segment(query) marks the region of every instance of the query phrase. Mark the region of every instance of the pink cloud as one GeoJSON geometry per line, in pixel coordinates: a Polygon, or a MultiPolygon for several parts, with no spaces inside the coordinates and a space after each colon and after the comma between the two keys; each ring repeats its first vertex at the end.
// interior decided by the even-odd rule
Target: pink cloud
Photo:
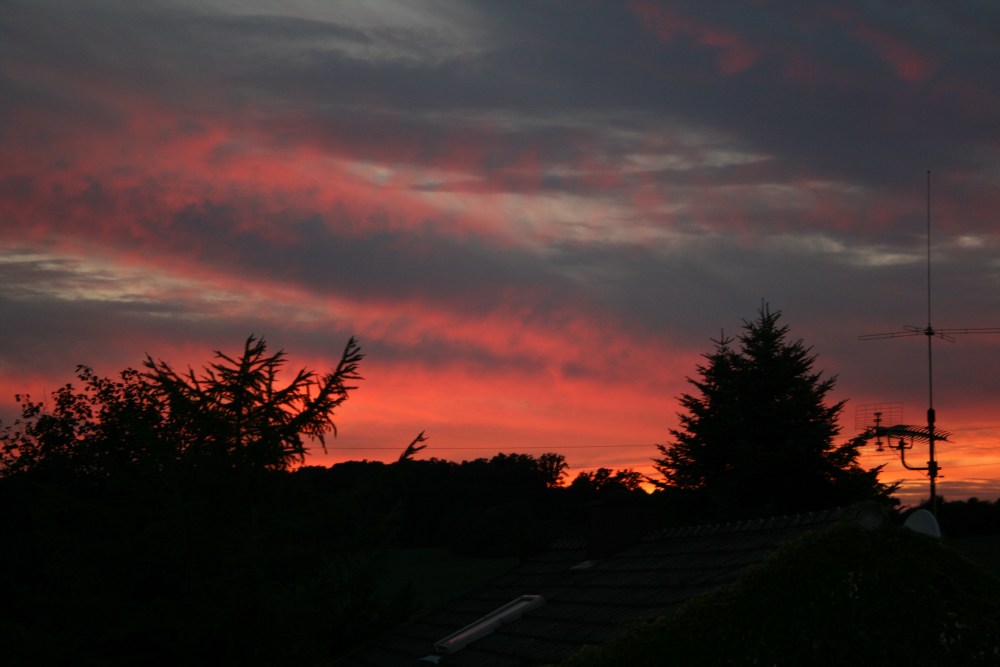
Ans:
{"type": "MultiPolygon", "coordinates": [[[[847,33],[872,49],[899,79],[911,84],[923,83],[941,68],[933,56],[921,52],[902,39],[870,24],[865,18],[862,12],[852,7],[830,4],[813,5],[799,20],[809,29],[815,29],[820,25],[827,23],[843,26],[847,33]]],[[[791,64],[791,71],[801,69],[803,63],[799,61],[791,64]]]]}
{"type": "Polygon", "coordinates": [[[899,78],[911,84],[918,84],[927,80],[940,68],[932,57],[922,54],[901,40],[887,33],[862,22],[857,22],[853,27],[852,32],[858,39],[872,47],[883,61],[888,65],[899,78]]]}
{"type": "Polygon", "coordinates": [[[662,41],[668,42],[680,37],[693,38],[696,43],[710,47],[717,51],[716,66],[723,74],[732,75],[741,73],[753,66],[760,58],[760,49],[749,42],[737,32],[707,25],[671,7],[655,3],[650,0],[633,0],[628,7],[641,19],[644,27],[662,41]]]}
{"type": "Polygon", "coordinates": [[[327,138],[323,152],[311,146],[309,139],[281,148],[266,149],[270,140],[259,127],[240,119],[221,121],[213,117],[182,114],[145,99],[116,97],[103,100],[124,121],[109,128],[32,109],[15,113],[6,129],[0,162],[0,177],[22,185],[0,196],[0,213],[22,223],[2,230],[18,239],[78,238],[89,243],[100,241],[126,247],[147,246],[157,250],[189,241],[173,234],[171,221],[182,212],[210,201],[236,208],[236,232],[257,234],[279,244],[290,231],[271,222],[283,213],[325,211],[346,232],[355,224],[358,232],[369,225],[409,227],[422,225],[427,218],[459,226],[463,221],[433,205],[417,192],[406,172],[377,181],[378,173],[366,174],[350,153],[338,154],[327,138]]]}

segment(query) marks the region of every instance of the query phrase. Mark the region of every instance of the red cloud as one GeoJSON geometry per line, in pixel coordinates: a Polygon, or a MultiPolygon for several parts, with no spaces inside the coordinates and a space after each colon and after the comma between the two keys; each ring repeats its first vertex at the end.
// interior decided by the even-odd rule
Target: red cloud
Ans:
{"type": "Polygon", "coordinates": [[[629,4],[630,8],[642,21],[644,27],[664,42],[670,41],[678,37],[691,37],[698,43],[717,50],[716,65],[721,72],[728,75],[738,74],[748,69],[756,63],[760,56],[760,50],[748,42],[739,34],[733,31],[705,25],[671,7],[666,7],[648,0],[634,0],[629,4]]]}
{"type": "MultiPolygon", "coordinates": [[[[279,244],[293,231],[276,221],[304,213],[323,213],[342,230],[418,226],[433,218],[437,224],[474,225],[479,233],[489,233],[468,216],[459,217],[430,202],[413,184],[420,177],[408,167],[405,153],[379,165],[358,160],[354,146],[338,146],[335,137],[308,134],[317,128],[304,124],[305,137],[278,147],[265,128],[237,116],[224,120],[208,114],[201,115],[161,106],[151,99],[116,95],[99,100],[107,115],[122,119],[109,125],[39,109],[23,109],[10,115],[0,150],[0,211],[6,219],[20,222],[2,229],[7,238],[100,242],[124,249],[142,247],[157,251],[193,242],[172,229],[176,216],[209,203],[233,208],[234,233],[254,233],[279,244]]],[[[476,156],[456,155],[450,168],[461,169],[476,161],[476,156]]]]}
{"type": "Polygon", "coordinates": [[[872,47],[883,61],[888,64],[897,76],[908,83],[917,84],[926,80],[938,70],[938,64],[930,57],[920,53],[902,41],[882,31],[876,29],[864,23],[859,22],[853,27],[852,32],[858,39],[872,47]]]}

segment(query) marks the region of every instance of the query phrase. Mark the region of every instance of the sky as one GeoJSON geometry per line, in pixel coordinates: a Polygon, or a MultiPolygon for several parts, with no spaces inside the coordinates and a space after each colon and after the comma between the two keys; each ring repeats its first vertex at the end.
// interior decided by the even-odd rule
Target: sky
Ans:
{"type": "MultiPolygon", "coordinates": [[[[817,356],[816,368],[838,379],[830,400],[844,400],[841,441],[863,431],[875,404],[909,424],[923,424],[929,401],[927,336],[861,341],[858,336],[929,324],[938,329],[1000,327],[1000,9],[996,2],[768,2],[328,0],[0,0],[0,418],[16,416],[15,393],[41,398],[72,379],[77,363],[109,376],[150,356],[197,370],[218,350],[235,354],[250,333],[287,352],[291,366],[328,370],[353,334],[364,348],[363,380],[337,415],[338,436],[307,459],[316,466],[352,459],[393,461],[420,430],[430,436],[422,456],[464,460],[502,452],[563,453],[573,475],[603,466],[652,472],[651,459],[677,425],[678,400],[715,337],[738,334],[765,301],[817,356]],[[928,260],[928,174],[930,170],[930,264],[928,260]]],[[[937,449],[945,498],[1000,498],[1000,334],[977,333],[932,343],[936,425],[953,435],[937,449]]],[[[903,500],[927,494],[926,476],[904,471],[893,454],[865,448],[863,465],[885,464],[882,481],[904,480],[903,500]]],[[[923,465],[927,454],[916,445],[909,462],[923,465]]]]}

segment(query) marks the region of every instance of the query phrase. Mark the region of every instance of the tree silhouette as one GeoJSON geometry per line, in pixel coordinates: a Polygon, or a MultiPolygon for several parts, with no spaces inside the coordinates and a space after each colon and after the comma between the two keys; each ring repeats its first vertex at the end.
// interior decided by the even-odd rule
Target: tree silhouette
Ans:
{"type": "Polygon", "coordinates": [[[405,596],[382,591],[377,584],[377,565],[366,549],[377,543],[370,527],[379,516],[359,511],[352,497],[335,488],[316,489],[286,469],[304,456],[307,438],[322,439],[335,429],[334,410],[346,400],[362,357],[354,338],[348,342],[336,367],[326,374],[287,370],[284,353],[268,353],[264,341],[250,336],[239,355],[221,354],[201,372],[176,372],[168,363],[148,359],[145,370],[127,369],[111,379],[98,376],[88,366],[77,367],[76,379],[39,403],[20,395],[21,415],[11,424],[0,424],[0,571],[11,574],[0,579],[0,643],[9,664],[321,664],[413,612],[405,596]]]}
{"type": "Polygon", "coordinates": [[[51,394],[51,406],[43,402],[33,402],[28,395],[15,395],[21,407],[21,417],[0,432],[0,474],[5,475],[29,471],[49,477],[107,478],[123,472],[159,472],[174,457],[177,446],[173,430],[167,427],[157,391],[140,372],[130,368],[121,372],[117,380],[97,376],[90,367],[79,365],[75,371],[82,389],[66,384],[51,394]]]}
{"type": "Polygon", "coordinates": [[[788,341],[788,326],[778,326],[780,312],[772,312],[764,305],[753,322],[744,321],[744,332],[736,341],[724,335],[706,357],[707,364],[698,366],[699,379],[688,379],[698,393],[681,395],[680,401],[686,413],[680,415],[680,429],[671,430],[673,443],[656,445],[662,457],[653,459],[667,486],[699,493],[712,513],[730,516],[801,511],[865,499],[886,497],[890,489],[877,482],[877,469],[863,471],[856,462],[859,454],[856,443],[833,444],[839,429],[837,420],[845,402],[826,405],[825,400],[837,380],[813,370],[816,357],[801,341],[788,341]]]}
{"type": "Polygon", "coordinates": [[[548,487],[552,488],[560,486],[566,475],[568,464],[564,456],[560,454],[551,453],[544,453],[537,457],[536,464],[537,468],[543,479],[548,487]]]}
{"type": "Polygon", "coordinates": [[[622,469],[614,470],[605,467],[601,467],[593,471],[579,473],[570,486],[570,488],[584,489],[593,492],[604,492],[609,490],[628,491],[642,491],[642,482],[646,480],[641,473],[630,469],[622,469]]]}
{"type": "Polygon", "coordinates": [[[425,431],[421,431],[411,442],[401,454],[397,461],[400,462],[410,461],[414,460],[416,455],[427,447],[427,445],[423,444],[428,439],[425,435],[425,431]]]}
{"type": "Polygon", "coordinates": [[[245,341],[243,353],[237,359],[216,351],[219,361],[206,367],[199,377],[190,367],[182,375],[165,362],[148,357],[144,364],[149,370],[146,376],[166,400],[171,421],[183,433],[188,457],[226,462],[230,465],[267,469],[284,469],[303,460],[306,450],[302,435],[318,439],[325,451],[325,434],[337,431],[332,415],[355,387],[347,383],[361,378],[356,371],[363,356],[353,336],[347,343],[336,369],[320,377],[313,371],[302,369],[283,387],[278,387],[278,379],[285,363],[284,350],[267,356],[265,340],[251,336],[245,341]]]}
{"type": "Polygon", "coordinates": [[[106,477],[125,470],[160,472],[172,466],[284,470],[303,460],[307,450],[303,438],[317,439],[325,449],[325,435],[336,430],[334,411],[347,399],[363,356],[353,336],[346,345],[336,368],[322,376],[302,368],[283,386],[280,381],[286,361],[284,351],[268,355],[265,341],[250,335],[237,358],[216,351],[217,360],[197,375],[191,368],[179,374],[168,363],[147,357],[145,373],[130,368],[121,372],[117,380],[99,377],[87,366],[76,367],[82,390],[68,383],[52,394],[51,407],[18,394],[22,416],[0,432],[0,476],[29,471],[81,477],[106,477]]]}

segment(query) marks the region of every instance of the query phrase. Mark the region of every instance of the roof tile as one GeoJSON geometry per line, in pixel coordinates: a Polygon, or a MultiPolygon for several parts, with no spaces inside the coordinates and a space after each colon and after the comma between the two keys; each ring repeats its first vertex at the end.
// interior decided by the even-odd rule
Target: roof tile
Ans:
{"type": "Polygon", "coordinates": [[[585,644],[601,643],[623,632],[631,621],[659,617],[690,598],[735,580],[746,567],[755,563],[780,544],[811,529],[827,526],[844,514],[840,509],[801,515],[652,531],[637,544],[595,561],[584,569],[570,569],[588,559],[585,541],[560,539],[550,550],[529,559],[517,567],[387,637],[349,659],[345,664],[375,667],[424,664],[416,661],[432,652],[434,642],[524,594],[542,595],[547,602],[452,654],[441,655],[439,665],[494,667],[535,666],[558,662],[585,644]]]}

